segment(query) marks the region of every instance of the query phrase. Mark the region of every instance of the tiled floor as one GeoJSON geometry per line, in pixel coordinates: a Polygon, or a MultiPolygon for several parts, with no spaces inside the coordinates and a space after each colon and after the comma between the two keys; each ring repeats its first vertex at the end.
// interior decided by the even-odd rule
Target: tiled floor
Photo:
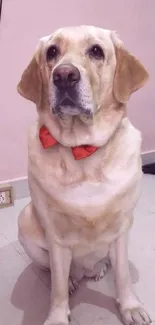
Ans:
{"type": "MultiPolygon", "coordinates": [[[[22,208],[29,200],[29,198],[15,201],[15,206],[5,209],[0,210],[0,325],[42,325],[48,311],[49,301],[49,294],[50,280],[49,273],[41,271],[32,265],[30,260],[17,240],[17,218],[19,213],[22,208]]],[[[138,294],[149,311],[155,323],[155,176],[145,176],[143,180],[143,192],[135,212],[135,222],[131,233],[129,251],[131,275],[135,287],[138,294]]],[[[76,294],[72,296],[70,303],[72,311],[72,325],[99,325],[103,324],[108,325],[119,325],[120,323],[117,311],[115,306],[113,280],[111,270],[105,277],[105,278],[99,282],[95,283],[90,281],[83,283],[76,294]]]]}

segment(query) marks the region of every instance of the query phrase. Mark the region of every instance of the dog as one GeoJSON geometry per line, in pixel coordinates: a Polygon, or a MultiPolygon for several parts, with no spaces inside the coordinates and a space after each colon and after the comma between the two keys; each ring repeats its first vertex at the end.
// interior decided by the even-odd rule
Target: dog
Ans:
{"type": "Polygon", "coordinates": [[[36,104],[38,119],[29,132],[28,149],[28,177],[31,196],[31,201],[20,214],[18,223],[19,229],[19,239],[26,252],[36,264],[45,269],[50,269],[52,286],[50,308],[49,313],[44,325],[68,324],[70,314],[69,303],[69,294],[75,290],[83,277],[91,277],[97,280],[103,277],[110,264],[113,268],[116,291],[116,300],[118,304],[122,320],[125,325],[136,325],[149,324],[151,320],[133,290],[130,278],[128,262],[128,234],[133,222],[133,211],[140,192],[142,171],[141,166],[141,133],[133,127],[127,117],[126,104],[131,94],[143,86],[148,78],[148,73],[140,62],[126,50],[122,42],[114,31],[107,30],[91,26],[82,26],[60,29],[40,40],[33,58],[24,72],[18,85],[18,93],[36,104]]]}

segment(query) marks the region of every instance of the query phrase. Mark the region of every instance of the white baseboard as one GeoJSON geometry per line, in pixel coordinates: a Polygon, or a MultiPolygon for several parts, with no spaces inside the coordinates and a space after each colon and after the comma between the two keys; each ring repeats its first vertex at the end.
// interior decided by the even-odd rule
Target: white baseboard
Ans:
{"type": "MultiPolygon", "coordinates": [[[[26,176],[20,178],[9,180],[1,182],[0,183],[4,184],[7,183],[11,185],[12,185],[13,189],[14,199],[19,199],[27,197],[31,196],[30,195],[28,183],[28,180],[26,176]]],[[[153,163],[155,162],[155,151],[148,151],[150,152],[146,152],[142,153],[142,165],[153,163]]]]}
{"type": "Polygon", "coordinates": [[[151,163],[155,163],[155,151],[151,151],[147,152],[143,152],[142,155],[142,165],[151,164],[151,163]]]}
{"type": "Polygon", "coordinates": [[[0,184],[6,184],[4,183],[10,184],[13,188],[13,195],[15,200],[17,199],[21,199],[27,197],[31,196],[30,195],[29,191],[28,180],[26,176],[24,177],[23,177],[15,179],[8,180],[0,182],[0,184]]]}

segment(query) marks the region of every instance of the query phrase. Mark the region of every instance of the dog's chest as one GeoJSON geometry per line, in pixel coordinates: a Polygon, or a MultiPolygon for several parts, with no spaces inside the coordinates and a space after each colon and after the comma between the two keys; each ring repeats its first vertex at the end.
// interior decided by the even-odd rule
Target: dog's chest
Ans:
{"type": "Polygon", "coordinates": [[[106,233],[115,233],[119,231],[120,226],[123,226],[123,211],[127,214],[133,207],[137,198],[137,185],[139,181],[139,174],[137,171],[137,158],[130,160],[130,168],[128,168],[127,159],[123,161],[123,157],[118,152],[118,148],[113,155],[111,150],[108,156],[109,149],[101,148],[89,157],[79,161],[74,160],[71,149],[64,148],[58,145],[45,151],[36,140],[34,146],[35,150],[29,150],[29,180],[32,199],[38,210],[39,214],[43,219],[53,223],[53,226],[59,237],[74,244],[81,240],[88,241],[101,236],[106,233]]]}
{"type": "Polygon", "coordinates": [[[103,157],[100,157],[100,152],[93,154],[94,155],[81,161],[75,161],[69,151],[65,157],[65,150],[63,155],[63,150],[60,152],[53,148],[48,153],[44,151],[42,152],[40,157],[35,157],[35,165],[33,160],[33,164],[30,165],[32,173],[39,183],[42,190],[46,192],[51,200],[57,202],[60,207],[64,206],[62,211],[75,209],[80,212],[76,214],[83,214],[90,217],[92,215],[94,216],[100,213],[101,207],[107,205],[109,201],[113,201],[117,195],[122,189],[122,185],[127,182],[128,176],[117,170],[115,165],[115,171],[104,168],[104,161],[103,157]],[[100,158],[96,159],[98,155],[100,158]]]}
{"type": "Polygon", "coordinates": [[[101,233],[109,232],[111,228],[113,232],[117,232],[122,222],[121,212],[124,208],[128,211],[132,205],[133,193],[130,193],[130,189],[136,181],[131,177],[130,172],[122,173],[122,171],[114,170],[109,171],[105,174],[101,163],[95,164],[92,158],[87,160],[87,164],[82,164],[82,162],[77,162],[70,159],[67,161],[59,157],[59,159],[51,159],[50,164],[49,161],[41,156],[41,162],[38,158],[35,162],[34,169],[31,163],[31,172],[37,181],[37,189],[35,189],[32,181],[31,183],[33,202],[35,199],[38,208],[39,200],[45,206],[39,209],[45,210],[44,211],[48,209],[49,213],[47,217],[52,219],[54,226],[58,233],[63,239],[67,238],[70,242],[79,240],[82,238],[87,241],[91,240],[91,238],[98,238],[101,233]]]}

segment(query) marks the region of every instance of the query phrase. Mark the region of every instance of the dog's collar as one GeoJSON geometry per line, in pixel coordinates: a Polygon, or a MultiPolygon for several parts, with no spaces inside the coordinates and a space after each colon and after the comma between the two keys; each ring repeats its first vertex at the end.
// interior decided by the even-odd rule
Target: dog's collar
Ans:
{"type": "MultiPolygon", "coordinates": [[[[80,146],[72,147],[71,149],[75,160],[79,160],[87,157],[91,155],[95,152],[97,151],[98,147],[90,145],[82,145],[80,146]]],[[[44,149],[55,146],[58,142],[50,133],[46,127],[46,126],[43,125],[40,129],[39,132],[39,137],[41,142],[44,149]]]]}

